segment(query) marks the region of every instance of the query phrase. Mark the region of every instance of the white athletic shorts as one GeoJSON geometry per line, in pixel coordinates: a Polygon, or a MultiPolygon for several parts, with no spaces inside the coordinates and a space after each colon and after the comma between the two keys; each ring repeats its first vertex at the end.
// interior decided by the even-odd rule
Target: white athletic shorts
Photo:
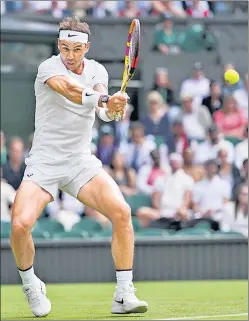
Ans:
{"type": "Polygon", "coordinates": [[[88,155],[83,158],[73,158],[65,164],[61,165],[43,164],[35,164],[27,165],[24,175],[23,180],[26,181],[32,181],[36,183],[40,186],[45,190],[50,193],[55,200],[59,189],[67,193],[76,198],[82,186],[83,186],[96,175],[101,172],[102,168],[102,162],[93,155],[88,155]]]}

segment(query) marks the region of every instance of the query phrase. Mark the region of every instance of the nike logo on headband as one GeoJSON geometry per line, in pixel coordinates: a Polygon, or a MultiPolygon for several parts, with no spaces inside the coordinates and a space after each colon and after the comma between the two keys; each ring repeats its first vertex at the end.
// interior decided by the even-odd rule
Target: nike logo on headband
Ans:
{"type": "Polygon", "coordinates": [[[73,37],[78,36],[73,34],[68,34],[68,37],[73,37]]]}

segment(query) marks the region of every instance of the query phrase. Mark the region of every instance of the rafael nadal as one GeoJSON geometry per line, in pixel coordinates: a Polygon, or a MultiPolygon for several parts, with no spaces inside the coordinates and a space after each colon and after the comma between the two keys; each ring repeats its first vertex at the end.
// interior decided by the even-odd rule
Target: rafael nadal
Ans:
{"type": "Polygon", "coordinates": [[[65,19],[60,25],[58,44],[60,55],[49,58],[40,65],[35,83],[36,107],[34,140],[29,156],[26,160],[27,167],[20,187],[16,196],[12,214],[11,246],[23,285],[23,290],[27,298],[31,310],[36,317],[45,317],[51,310],[51,302],[46,296],[46,286],[36,275],[33,266],[35,250],[31,234],[32,228],[45,206],[56,197],[58,189],[68,193],[90,207],[95,209],[110,219],[113,227],[112,253],[116,269],[117,284],[112,303],[111,312],[119,314],[134,313],[145,313],[149,305],[135,296],[135,291],[132,280],[133,276],[132,272],[134,247],[134,236],[130,209],[113,179],[102,169],[102,163],[90,151],[90,145],[92,137],[92,129],[96,112],[100,119],[107,122],[112,121],[117,113],[123,117],[128,95],[117,93],[112,96],[108,96],[108,75],[106,69],[100,64],[93,60],[89,60],[84,57],[90,46],[89,37],[90,33],[89,26],[85,23],[81,23],[77,17],[65,19]]]}

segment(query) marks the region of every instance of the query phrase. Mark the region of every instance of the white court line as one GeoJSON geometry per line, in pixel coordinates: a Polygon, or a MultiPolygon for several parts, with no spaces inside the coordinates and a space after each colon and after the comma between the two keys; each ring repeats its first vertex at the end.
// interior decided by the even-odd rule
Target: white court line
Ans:
{"type": "Polygon", "coordinates": [[[184,320],[201,319],[211,318],[224,317],[246,316],[249,314],[247,313],[240,313],[238,314],[231,314],[215,315],[198,316],[187,317],[175,318],[159,319],[162,320],[184,320]]]}

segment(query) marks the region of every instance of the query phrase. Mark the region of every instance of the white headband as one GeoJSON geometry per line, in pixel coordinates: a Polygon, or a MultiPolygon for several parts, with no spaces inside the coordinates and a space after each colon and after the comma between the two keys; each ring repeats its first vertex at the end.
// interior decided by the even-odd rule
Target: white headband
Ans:
{"type": "Polygon", "coordinates": [[[85,43],[83,44],[88,43],[88,34],[76,31],[66,30],[60,30],[59,36],[59,40],[66,40],[76,42],[85,43]]]}

